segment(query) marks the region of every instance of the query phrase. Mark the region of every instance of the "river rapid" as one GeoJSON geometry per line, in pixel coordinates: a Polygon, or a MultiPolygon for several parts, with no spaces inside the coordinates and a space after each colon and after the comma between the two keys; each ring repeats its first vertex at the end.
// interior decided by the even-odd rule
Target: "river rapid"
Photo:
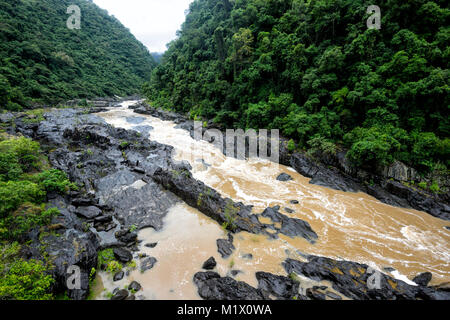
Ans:
{"type": "MultiPolygon", "coordinates": [[[[137,114],[127,107],[137,101],[128,101],[119,106],[97,114],[113,126],[132,130],[149,126],[150,139],[174,147],[173,159],[187,161],[191,164],[194,177],[217,191],[223,196],[254,207],[253,212],[261,212],[267,207],[280,206],[283,214],[307,221],[319,237],[316,243],[312,244],[302,238],[292,238],[281,235],[279,239],[270,240],[265,236],[242,232],[235,235],[234,242],[236,249],[230,257],[223,259],[217,251],[216,239],[226,238],[226,234],[219,224],[195,209],[183,203],[179,203],[170,209],[165,219],[163,230],[144,229],[139,232],[140,251],[159,260],[152,269],[144,273],[134,270],[121,281],[113,282],[110,275],[103,272],[99,273],[96,299],[105,299],[105,292],[124,286],[134,280],[140,283],[144,289],[138,293],[145,299],[200,299],[192,279],[194,274],[201,270],[203,262],[213,255],[217,261],[217,272],[224,276],[236,272],[235,278],[256,287],[255,271],[264,271],[276,274],[287,275],[280,263],[288,257],[303,261],[302,253],[347,260],[363,263],[410,284],[414,284],[410,279],[422,272],[430,271],[433,275],[431,285],[450,281],[450,231],[446,229],[447,222],[420,211],[395,207],[385,204],[366,194],[342,192],[310,184],[309,179],[299,174],[292,168],[256,158],[241,161],[227,156],[208,142],[194,140],[186,130],[175,128],[177,124],[150,116],[137,114]],[[282,173],[288,173],[294,180],[283,182],[275,179],[282,173]],[[146,248],[145,244],[158,242],[155,248],[146,248]]],[[[302,279],[304,284],[310,280],[302,279]]]]}

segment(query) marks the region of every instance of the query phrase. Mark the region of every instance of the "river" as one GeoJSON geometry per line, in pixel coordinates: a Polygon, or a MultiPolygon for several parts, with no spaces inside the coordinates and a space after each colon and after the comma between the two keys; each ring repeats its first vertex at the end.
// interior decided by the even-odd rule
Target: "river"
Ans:
{"type": "MultiPolygon", "coordinates": [[[[210,256],[214,256],[218,262],[217,270],[223,277],[233,270],[240,270],[235,279],[257,286],[255,271],[264,271],[282,275],[287,275],[280,264],[288,257],[304,260],[300,254],[305,253],[363,263],[413,285],[411,279],[419,273],[428,271],[433,274],[432,285],[450,281],[450,231],[446,229],[447,222],[420,211],[395,207],[385,204],[366,194],[342,192],[310,184],[308,179],[291,168],[260,159],[238,160],[226,156],[212,144],[192,139],[187,131],[175,128],[176,124],[170,121],[164,121],[151,116],[137,114],[127,107],[136,102],[128,101],[119,107],[97,114],[113,126],[129,129],[139,126],[151,126],[150,139],[175,147],[174,159],[187,161],[191,164],[194,177],[218,191],[221,195],[254,207],[254,212],[261,212],[269,206],[280,206],[282,214],[308,221],[320,239],[313,245],[302,238],[292,238],[282,235],[276,240],[270,240],[263,236],[241,232],[235,236],[234,244],[236,248],[232,256],[223,260],[217,251],[216,240],[227,236],[218,223],[185,204],[179,204],[173,207],[166,216],[164,230],[157,232],[152,229],[140,230],[138,237],[142,242],[139,250],[158,260],[154,268],[144,273],[136,270],[120,282],[112,282],[111,276],[103,272],[99,273],[101,288],[110,291],[117,287],[123,287],[134,279],[142,285],[143,291],[139,293],[147,299],[199,299],[192,277],[210,256]],[[288,173],[294,180],[284,182],[275,180],[280,173],[288,173]],[[159,242],[155,248],[147,248],[144,244],[159,242]],[[386,271],[386,267],[396,269],[390,272],[386,271]],[[253,258],[249,259],[247,254],[252,254],[253,258]]],[[[97,299],[106,298],[100,289],[97,299]]]]}

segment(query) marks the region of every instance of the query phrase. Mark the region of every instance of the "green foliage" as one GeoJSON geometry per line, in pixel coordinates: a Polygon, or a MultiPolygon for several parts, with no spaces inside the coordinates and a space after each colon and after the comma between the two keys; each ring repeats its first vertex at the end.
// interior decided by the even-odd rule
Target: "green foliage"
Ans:
{"type": "Polygon", "coordinates": [[[33,176],[33,180],[43,186],[46,191],[49,192],[54,191],[63,194],[70,190],[70,189],[75,190],[79,188],[74,184],[69,181],[66,173],[62,171],[55,169],[50,169],[37,174],[33,176]]]}
{"type": "Polygon", "coordinates": [[[290,139],[287,146],[289,152],[291,152],[291,153],[295,151],[296,146],[294,140],[292,139],[290,139]]]}
{"type": "Polygon", "coordinates": [[[115,259],[113,251],[113,249],[109,248],[110,249],[105,249],[99,252],[98,253],[98,269],[104,264],[108,264],[115,259]]]}
{"type": "Polygon", "coordinates": [[[36,142],[24,137],[17,138],[11,138],[0,142],[0,179],[4,180],[17,179],[22,172],[28,172],[33,169],[37,169],[39,165],[39,144],[36,142]],[[9,167],[14,171],[11,173],[7,172],[9,167]]]}
{"type": "Polygon", "coordinates": [[[0,300],[49,300],[53,298],[50,290],[54,280],[51,276],[47,274],[48,267],[44,265],[41,261],[31,259],[27,261],[17,257],[20,247],[16,241],[10,244],[0,244],[0,300]]]}
{"type": "Polygon", "coordinates": [[[19,239],[33,228],[48,225],[53,217],[59,214],[59,210],[56,208],[52,208],[45,210],[43,205],[38,206],[30,203],[24,203],[11,215],[1,220],[0,221],[0,239],[12,240],[19,239]]]}
{"type": "Polygon", "coordinates": [[[34,183],[27,181],[9,181],[7,182],[0,182],[0,218],[5,217],[10,213],[18,208],[20,204],[27,202],[36,203],[41,203],[45,198],[46,193],[40,186],[34,183]]]}
{"type": "Polygon", "coordinates": [[[433,181],[429,188],[431,192],[435,193],[439,193],[440,192],[440,188],[438,183],[435,181],[433,181]]]}
{"type": "Polygon", "coordinates": [[[81,0],[46,0],[34,1],[0,0],[0,109],[18,111],[34,102],[41,103],[54,103],[75,98],[85,98],[117,95],[122,96],[137,93],[144,80],[150,77],[152,69],[156,64],[148,51],[115,17],[110,15],[91,1],[81,0]],[[79,5],[82,14],[80,30],[69,30],[65,24],[69,16],[66,12],[69,5],[79,5]]]}
{"type": "Polygon", "coordinates": [[[366,24],[368,2],[361,0],[314,1],[292,0],[244,0],[236,1],[199,0],[192,2],[178,38],[171,43],[160,64],[153,71],[149,82],[142,87],[152,104],[210,119],[233,128],[279,128],[282,134],[296,142],[300,148],[313,148],[312,152],[334,152],[334,145],[344,144],[350,151],[349,157],[356,166],[385,165],[397,159],[424,172],[432,170],[438,161],[448,167],[449,155],[449,136],[450,75],[448,67],[449,57],[450,11],[443,1],[405,1],[393,0],[381,5],[383,18],[381,30],[368,30],[366,24]]]}

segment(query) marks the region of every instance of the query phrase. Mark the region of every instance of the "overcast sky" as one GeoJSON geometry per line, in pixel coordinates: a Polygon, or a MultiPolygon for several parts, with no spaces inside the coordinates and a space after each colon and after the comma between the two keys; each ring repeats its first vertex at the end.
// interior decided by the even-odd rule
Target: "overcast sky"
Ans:
{"type": "Polygon", "coordinates": [[[184,11],[189,8],[189,4],[194,0],[93,0],[100,7],[107,10],[110,15],[113,15],[121,21],[135,36],[139,40],[148,47],[151,52],[164,52],[166,49],[166,44],[176,38],[176,31],[180,29],[185,19],[184,11]]]}

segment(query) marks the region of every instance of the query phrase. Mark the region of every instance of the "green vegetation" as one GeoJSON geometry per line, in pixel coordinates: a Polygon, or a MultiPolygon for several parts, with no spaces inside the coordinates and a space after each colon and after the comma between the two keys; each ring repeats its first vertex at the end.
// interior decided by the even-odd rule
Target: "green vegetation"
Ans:
{"type": "Polygon", "coordinates": [[[31,259],[27,261],[19,257],[19,251],[21,247],[17,242],[9,243],[0,243],[0,300],[48,300],[53,298],[49,291],[54,281],[52,277],[47,274],[48,267],[41,261],[31,259]]]}
{"type": "Polygon", "coordinates": [[[112,247],[108,249],[105,249],[99,252],[98,255],[98,269],[101,269],[102,265],[106,265],[106,272],[113,273],[115,273],[121,270],[122,270],[123,267],[121,263],[115,260],[115,258],[112,247]]]}
{"type": "Polygon", "coordinates": [[[382,30],[367,29],[366,22],[369,16],[366,11],[371,2],[360,0],[264,0],[194,0],[178,38],[171,43],[160,64],[153,71],[149,82],[142,87],[148,99],[154,105],[190,113],[192,117],[207,119],[235,128],[279,128],[284,136],[293,139],[289,149],[294,151],[294,142],[302,149],[312,149],[311,154],[334,154],[339,146],[349,149],[348,157],[355,166],[370,168],[399,160],[425,173],[435,170],[437,166],[445,172],[449,165],[450,142],[449,135],[449,60],[450,12],[444,0],[419,0],[415,1],[385,0],[377,2],[381,9],[382,19],[382,30]]]}
{"type": "Polygon", "coordinates": [[[149,78],[152,69],[156,64],[148,51],[117,19],[95,5],[92,1],[82,0],[0,0],[0,109],[17,110],[28,107],[32,103],[50,103],[77,98],[86,98],[100,96],[126,95],[136,93],[144,80],[149,78]],[[66,12],[69,5],[78,5],[81,10],[81,29],[68,29],[66,23],[70,16],[66,12]]]}
{"type": "MultiPolygon", "coordinates": [[[[26,260],[20,256],[20,246],[28,240],[26,236],[33,228],[48,226],[54,216],[59,215],[59,210],[55,208],[48,208],[45,203],[47,192],[57,192],[63,194],[76,186],[69,181],[66,174],[58,170],[48,168],[47,160],[42,154],[38,143],[23,137],[8,136],[3,134],[0,138],[0,299],[29,300],[46,300],[54,298],[50,292],[54,280],[48,272],[51,267],[50,263],[32,259],[26,260]]],[[[41,236],[49,233],[42,231],[41,236]]]]}

